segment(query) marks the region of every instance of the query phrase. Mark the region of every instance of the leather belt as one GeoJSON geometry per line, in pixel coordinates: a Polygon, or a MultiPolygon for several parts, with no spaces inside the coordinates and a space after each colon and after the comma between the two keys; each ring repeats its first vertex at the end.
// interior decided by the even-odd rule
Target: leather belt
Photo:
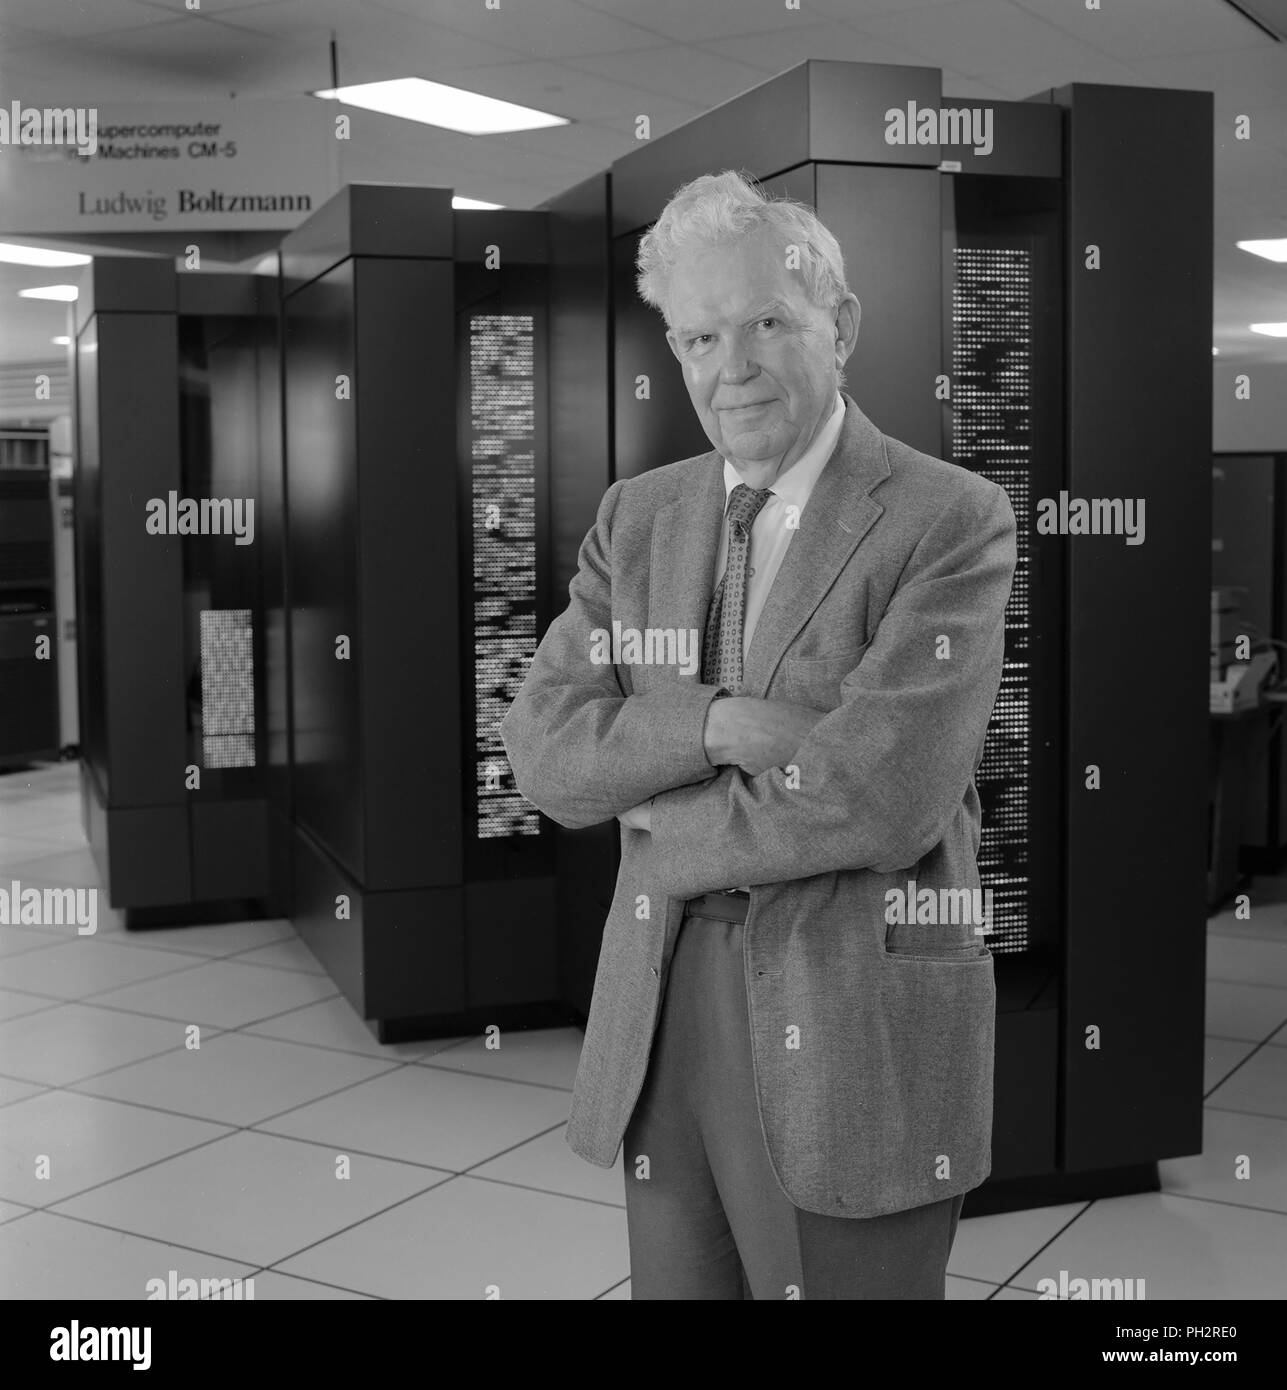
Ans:
{"type": "Polygon", "coordinates": [[[736,923],[745,923],[749,908],[749,894],[740,890],[708,893],[686,901],[684,916],[700,917],[736,923]]]}

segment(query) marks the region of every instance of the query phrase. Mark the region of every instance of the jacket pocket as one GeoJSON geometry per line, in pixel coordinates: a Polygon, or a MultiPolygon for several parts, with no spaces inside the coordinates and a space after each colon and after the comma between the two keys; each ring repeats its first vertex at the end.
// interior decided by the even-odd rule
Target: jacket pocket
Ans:
{"type": "Polygon", "coordinates": [[[858,666],[870,642],[865,642],[855,647],[817,657],[788,657],[784,663],[783,673],[785,688],[779,692],[787,698],[828,710],[836,708],[841,702],[841,685],[845,677],[858,666]]]}

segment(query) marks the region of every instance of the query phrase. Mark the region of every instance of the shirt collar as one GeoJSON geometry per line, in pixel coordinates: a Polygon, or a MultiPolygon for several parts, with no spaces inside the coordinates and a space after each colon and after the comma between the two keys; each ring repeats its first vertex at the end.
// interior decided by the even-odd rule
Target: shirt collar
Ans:
{"type": "MultiPolygon", "coordinates": [[[[802,510],[813,487],[835,448],[844,421],[845,403],[838,390],[833,411],[805,453],[772,483],[769,490],[790,505],[795,505],[802,510]]],[[[742,480],[733,464],[726,458],[724,462],[724,479],[726,494],[726,505],[731,492],[742,480]]]]}

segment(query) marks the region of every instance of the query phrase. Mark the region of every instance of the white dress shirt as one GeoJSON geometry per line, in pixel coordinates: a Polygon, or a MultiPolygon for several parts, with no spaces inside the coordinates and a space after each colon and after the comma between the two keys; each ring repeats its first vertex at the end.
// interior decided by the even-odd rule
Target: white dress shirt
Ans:
{"type": "MultiPolygon", "coordinates": [[[[844,402],[838,391],[833,410],[806,452],[771,484],[771,495],[757,514],[751,529],[744,622],[744,655],[748,651],[756,625],[801,515],[819,476],[834,451],[843,423],[845,411],[844,402]],[[794,508],[795,526],[788,527],[788,508],[794,508]]],[[[715,579],[716,588],[726,569],[728,539],[728,500],[733,490],[742,480],[733,464],[726,457],[724,464],[726,503],[721,529],[715,579]]]]}
{"type": "MultiPolygon", "coordinates": [[[[759,617],[813,488],[835,449],[844,420],[845,406],[838,391],[833,410],[806,452],[771,484],[771,495],[752,522],[748,562],[743,651],[745,658],[759,617]],[[794,515],[795,525],[788,527],[788,515],[794,515]]],[[[718,553],[715,582],[717,587],[726,567],[728,536],[728,501],[733,490],[742,480],[733,464],[726,458],[724,464],[726,503],[718,553]]]]}

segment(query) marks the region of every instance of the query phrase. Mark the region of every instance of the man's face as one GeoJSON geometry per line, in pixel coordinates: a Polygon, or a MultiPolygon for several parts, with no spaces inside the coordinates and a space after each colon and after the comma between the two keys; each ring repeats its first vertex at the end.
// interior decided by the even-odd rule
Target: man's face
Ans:
{"type": "Polygon", "coordinates": [[[711,444],[736,465],[745,465],[760,487],[793,464],[806,450],[834,405],[839,368],[852,349],[857,330],[857,301],[850,294],[833,315],[810,303],[798,274],[787,269],[786,254],[778,238],[763,229],[732,244],[693,250],[675,266],[670,283],[668,342],[682,366],[691,400],[711,444]]]}

